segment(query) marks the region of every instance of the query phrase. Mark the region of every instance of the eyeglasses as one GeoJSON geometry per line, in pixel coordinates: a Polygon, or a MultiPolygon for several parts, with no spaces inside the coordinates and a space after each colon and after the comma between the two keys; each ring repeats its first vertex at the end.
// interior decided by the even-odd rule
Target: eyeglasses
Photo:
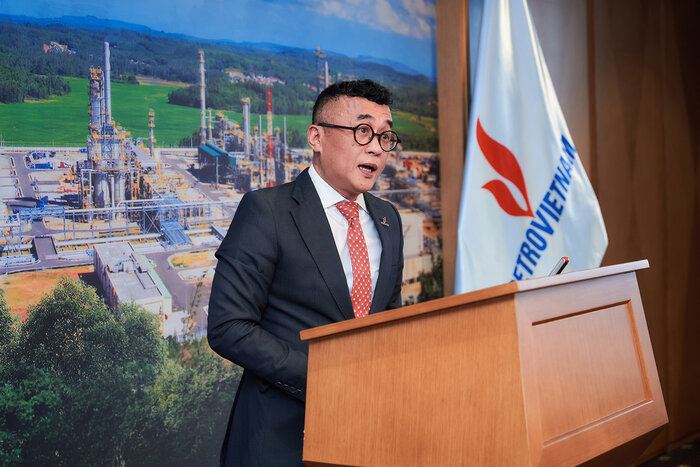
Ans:
{"type": "Polygon", "coordinates": [[[352,130],[353,132],[355,141],[360,145],[368,145],[376,135],[378,139],[381,149],[386,152],[392,151],[401,141],[396,132],[389,130],[379,133],[375,133],[373,129],[369,124],[363,123],[353,127],[344,126],[326,123],[318,123],[317,125],[322,127],[343,129],[352,130]]]}

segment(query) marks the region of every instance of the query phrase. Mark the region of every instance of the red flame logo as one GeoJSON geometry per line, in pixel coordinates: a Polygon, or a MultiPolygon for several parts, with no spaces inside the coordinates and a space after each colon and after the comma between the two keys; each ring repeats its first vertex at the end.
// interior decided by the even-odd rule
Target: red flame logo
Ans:
{"type": "Polygon", "coordinates": [[[511,216],[521,216],[534,217],[530,204],[524,179],[521,168],[517,160],[510,150],[489,136],[482,127],[479,119],[477,119],[477,138],[478,144],[486,159],[496,172],[514,184],[524,198],[526,205],[526,210],[520,207],[507,185],[499,179],[491,180],[481,187],[490,191],[501,208],[511,216]]]}

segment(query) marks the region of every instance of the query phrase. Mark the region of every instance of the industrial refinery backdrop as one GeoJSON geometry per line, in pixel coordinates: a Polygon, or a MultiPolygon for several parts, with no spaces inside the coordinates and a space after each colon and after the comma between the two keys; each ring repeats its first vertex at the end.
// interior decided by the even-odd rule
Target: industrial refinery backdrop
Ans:
{"type": "Polygon", "coordinates": [[[0,16],[0,460],[0,465],[215,465],[242,370],[211,352],[206,341],[207,306],[216,260],[214,255],[245,192],[290,181],[312,162],[305,135],[315,97],[325,86],[343,79],[370,78],[390,87],[395,95],[392,117],[403,144],[388,155],[387,167],[372,192],[395,203],[402,216],[405,240],[404,301],[408,303],[441,296],[441,227],[437,143],[437,91],[435,83],[434,2],[363,1],[340,17],[309,0],[301,2],[236,1],[208,2],[146,0],[87,4],[83,12],[73,0],[4,2],[0,16]],[[142,24],[126,23],[137,13],[142,24]]]}
{"type": "MultiPolygon", "coordinates": [[[[40,273],[21,275],[30,271],[73,270],[77,265],[110,306],[133,301],[159,317],[161,334],[180,340],[205,336],[209,289],[216,262],[213,254],[224,235],[240,199],[245,192],[291,181],[311,162],[311,150],[295,134],[296,147],[291,147],[286,115],[274,116],[275,94],[287,84],[284,78],[227,67],[221,70],[231,83],[254,82],[264,86],[265,115],[260,111],[255,119],[251,111],[251,99],[261,99],[254,93],[240,97],[240,113],[207,107],[207,59],[204,49],[183,60],[196,70],[198,94],[199,119],[190,123],[199,130],[182,140],[192,143],[179,147],[158,145],[158,130],[168,125],[152,108],[143,111],[149,135],[135,138],[128,129],[120,126],[113,110],[111,47],[107,41],[101,43],[102,57],[92,54],[86,90],[72,88],[71,93],[86,92],[89,98],[85,146],[37,145],[0,136],[0,270],[11,293],[13,280],[44,282],[40,273]]],[[[405,239],[404,304],[440,296],[442,280],[438,159],[437,152],[408,150],[400,146],[389,155],[387,168],[372,192],[394,202],[401,211],[405,239]]],[[[313,54],[313,79],[300,83],[314,96],[335,80],[366,77],[333,71],[333,60],[344,60],[317,47],[313,54]]],[[[44,42],[42,53],[54,60],[80,54],[81,50],[59,41],[44,42]]],[[[409,114],[397,117],[434,133],[438,122],[409,114]]],[[[10,293],[10,305],[23,314],[29,301],[10,293]]],[[[137,75],[134,79],[144,86],[168,81],[137,75]]]]}

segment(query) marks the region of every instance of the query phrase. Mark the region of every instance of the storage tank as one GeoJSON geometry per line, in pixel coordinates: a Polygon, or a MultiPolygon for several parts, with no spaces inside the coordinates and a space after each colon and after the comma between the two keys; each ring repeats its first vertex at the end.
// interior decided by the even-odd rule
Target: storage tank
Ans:
{"type": "Polygon", "coordinates": [[[110,196],[110,189],[109,182],[107,174],[103,173],[98,173],[94,174],[94,178],[95,177],[93,185],[94,187],[94,201],[95,207],[101,208],[110,206],[111,197],[110,196]]]}
{"type": "Polygon", "coordinates": [[[115,176],[116,180],[115,186],[117,190],[113,194],[113,201],[115,206],[120,202],[126,199],[127,174],[125,172],[121,172],[115,176]]]}

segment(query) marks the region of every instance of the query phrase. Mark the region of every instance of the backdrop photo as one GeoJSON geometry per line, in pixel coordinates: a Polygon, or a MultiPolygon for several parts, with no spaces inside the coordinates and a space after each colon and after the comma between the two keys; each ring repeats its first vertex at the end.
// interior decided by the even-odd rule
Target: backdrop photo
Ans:
{"type": "Polygon", "coordinates": [[[0,0],[0,301],[0,463],[73,465],[122,464],[215,465],[241,370],[212,353],[206,341],[207,307],[216,260],[213,256],[244,193],[292,181],[312,160],[305,136],[315,98],[327,85],[347,79],[372,79],[388,87],[393,94],[392,116],[402,144],[389,154],[387,167],[371,192],[396,204],[405,229],[403,303],[408,304],[443,296],[443,284],[434,1],[367,0],[336,2],[309,0],[279,3],[260,0],[210,2],[145,0],[105,4],[68,0],[25,4],[0,0]]]}

